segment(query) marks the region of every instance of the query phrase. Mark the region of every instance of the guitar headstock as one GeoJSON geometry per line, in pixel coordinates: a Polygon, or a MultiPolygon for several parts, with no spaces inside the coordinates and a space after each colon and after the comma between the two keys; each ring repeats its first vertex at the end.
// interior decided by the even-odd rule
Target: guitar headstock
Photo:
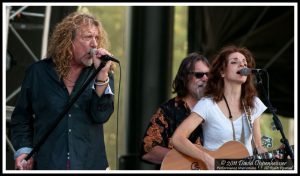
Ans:
{"type": "MultiPolygon", "coordinates": [[[[255,155],[254,155],[248,158],[255,159],[285,159],[286,155],[287,155],[286,150],[284,147],[281,147],[281,148],[274,150],[259,154],[255,155]]],[[[294,151],[294,145],[289,146],[291,147],[292,151],[294,151]]]]}

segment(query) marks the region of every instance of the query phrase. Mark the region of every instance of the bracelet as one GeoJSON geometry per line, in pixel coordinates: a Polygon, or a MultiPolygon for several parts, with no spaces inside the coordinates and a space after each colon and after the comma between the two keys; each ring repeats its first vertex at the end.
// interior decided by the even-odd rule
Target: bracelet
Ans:
{"type": "Polygon", "coordinates": [[[104,82],[99,82],[99,80],[95,80],[94,84],[98,86],[102,86],[108,84],[109,82],[109,78],[104,82]]]}
{"type": "MultiPolygon", "coordinates": [[[[95,82],[105,83],[107,80],[103,81],[101,80],[95,79],[95,82]]],[[[109,79],[108,77],[107,79],[109,79]]]]}

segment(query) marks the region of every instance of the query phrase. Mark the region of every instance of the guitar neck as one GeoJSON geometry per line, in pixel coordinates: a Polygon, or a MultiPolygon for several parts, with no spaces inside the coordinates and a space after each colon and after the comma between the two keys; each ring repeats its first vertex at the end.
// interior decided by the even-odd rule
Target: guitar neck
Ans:
{"type": "MultiPolygon", "coordinates": [[[[263,153],[254,155],[246,158],[247,159],[272,159],[276,157],[274,156],[280,157],[278,158],[283,158],[283,157],[286,153],[285,149],[283,147],[282,149],[278,149],[263,153]]],[[[292,150],[294,149],[294,145],[291,146],[292,150]]]]}

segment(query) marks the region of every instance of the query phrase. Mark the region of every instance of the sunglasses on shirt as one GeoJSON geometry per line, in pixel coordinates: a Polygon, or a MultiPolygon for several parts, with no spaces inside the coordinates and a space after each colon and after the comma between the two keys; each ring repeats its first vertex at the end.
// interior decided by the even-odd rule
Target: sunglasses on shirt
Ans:
{"type": "Polygon", "coordinates": [[[190,74],[193,74],[196,78],[201,79],[205,74],[208,78],[208,72],[190,72],[190,74]]]}

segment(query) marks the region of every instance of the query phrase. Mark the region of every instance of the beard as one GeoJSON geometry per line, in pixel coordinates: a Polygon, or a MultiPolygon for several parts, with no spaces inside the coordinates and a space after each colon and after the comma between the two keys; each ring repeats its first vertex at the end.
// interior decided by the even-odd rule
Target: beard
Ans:
{"type": "Polygon", "coordinates": [[[189,82],[188,87],[189,94],[196,99],[199,100],[203,97],[206,84],[206,82],[202,81],[196,83],[194,82],[189,82]]]}
{"type": "Polygon", "coordinates": [[[199,100],[203,97],[204,93],[204,87],[198,87],[198,85],[196,86],[191,90],[193,91],[190,91],[191,95],[198,100],[199,100]]]}

